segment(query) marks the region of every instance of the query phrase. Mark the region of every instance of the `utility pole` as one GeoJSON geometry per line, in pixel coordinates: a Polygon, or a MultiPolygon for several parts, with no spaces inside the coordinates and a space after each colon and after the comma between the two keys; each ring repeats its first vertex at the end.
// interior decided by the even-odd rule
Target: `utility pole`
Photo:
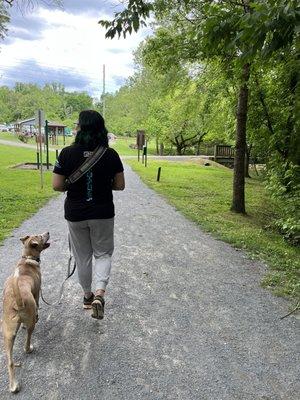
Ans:
{"type": "Polygon", "coordinates": [[[102,104],[103,106],[102,115],[105,120],[105,64],[103,64],[103,85],[102,100],[102,104]]]}

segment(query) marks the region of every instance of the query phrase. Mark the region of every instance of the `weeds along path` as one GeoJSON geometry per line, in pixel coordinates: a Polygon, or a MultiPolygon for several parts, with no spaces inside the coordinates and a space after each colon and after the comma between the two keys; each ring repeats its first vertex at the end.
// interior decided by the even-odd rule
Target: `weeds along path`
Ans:
{"type": "MultiPolygon", "coordinates": [[[[115,195],[116,212],[116,235],[113,271],[107,297],[106,315],[104,321],[95,321],[82,308],[82,295],[75,276],[65,286],[63,304],[51,308],[41,303],[40,318],[33,336],[34,353],[26,357],[23,353],[24,331],[19,332],[15,347],[15,358],[24,365],[16,371],[23,386],[17,399],[74,399],[131,400],[135,399],[250,400],[297,400],[299,396],[297,355],[296,350],[298,320],[293,316],[280,320],[289,308],[286,301],[275,296],[258,286],[265,269],[261,264],[248,260],[244,254],[202,232],[197,226],[186,219],[152,190],[148,189],[132,171],[126,168],[127,189],[115,195]]],[[[34,216],[21,225],[0,248],[0,281],[1,287],[20,255],[21,247],[19,237],[25,234],[50,230],[51,246],[42,256],[43,289],[48,301],[55,301],[66,272],[68,253],[66,226],[63,216],[63,196],[51,201],[34,216]]],[[[12,399],[6,388],[8,383],[5,357],[0,355],[0,399],[12,399]]]]}

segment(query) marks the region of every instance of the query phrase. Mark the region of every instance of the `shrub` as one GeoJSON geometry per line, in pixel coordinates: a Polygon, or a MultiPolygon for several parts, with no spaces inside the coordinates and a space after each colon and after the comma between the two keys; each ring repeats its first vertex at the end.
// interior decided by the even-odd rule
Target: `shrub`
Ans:
{"type": "Polygon", "coordinates": [[[280,232],[289,241],[296,245],[300,245],[300,166],[287,161],[287,162],[274,164],[269,168],[267,173],[268,181],[267,187],[272,197],[277,205],[278,213],[278,217],[275,222],[275,225],[280,232]]]}
{"type": "Polygon", "coordinates": [[[30,137],[26,136],[26,134],[21,133],[19,134],[18,135],[18,139],[23,142],[26,143],[27,143],[29,138],[30,137]]]}

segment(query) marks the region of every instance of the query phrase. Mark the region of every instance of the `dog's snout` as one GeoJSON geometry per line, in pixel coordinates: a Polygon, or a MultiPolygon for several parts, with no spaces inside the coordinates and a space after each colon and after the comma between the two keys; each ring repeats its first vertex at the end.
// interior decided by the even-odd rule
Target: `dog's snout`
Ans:
{"type": "Polygon", "coordinates": [[[50,233],[49,232],[45,232],[40,236],[42,236],[44,241],[45,241],[49,240],[50,236],[50,233]]]}

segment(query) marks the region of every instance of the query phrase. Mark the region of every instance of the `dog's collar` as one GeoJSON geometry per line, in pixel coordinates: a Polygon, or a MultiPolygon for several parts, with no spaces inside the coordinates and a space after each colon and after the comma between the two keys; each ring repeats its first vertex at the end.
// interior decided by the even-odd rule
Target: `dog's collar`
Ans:
{"type": "Polygon", "coordinates": [[[27,256],[23,255],[22,258],[26,259],[30,259],[35,261],[39,263],[40,262],[40,258],[39,257],[27,256]]]}

